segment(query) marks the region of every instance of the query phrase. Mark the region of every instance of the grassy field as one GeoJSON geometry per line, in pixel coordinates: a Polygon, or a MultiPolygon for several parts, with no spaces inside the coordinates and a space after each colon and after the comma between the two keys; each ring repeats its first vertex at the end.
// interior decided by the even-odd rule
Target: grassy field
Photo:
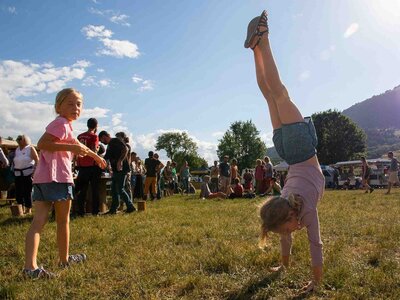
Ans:
{"type": "MultiPolygon", "coordinates": [[[[24,280],[21,274],[24,258],[24,240],[31,218],[11,218],[9,207],[0,208],[0,298],[21,299],[267,299],[271,298],[284,299],[296,297],[296,290],[310,278],[308,242],[305,229],[295,233],[291,268],[286,273],[272,274],[267,269],[279,262],[279,242],[276,236],[272,237],[268,246],[263,249],[258,248],[259,229],[258,206],[264,199],[216,200],[201,200],[196,197],[175,196],[160,201],[148,202],[146,212],[111,216],[79,218],[71,221],[71,253],[85,252],[88,256],[86,264],[74,266],[67,270],[58,270],[55,237],[55,222],[50,222],[43,231],[38,261],[59,275],[57,279],[38,281],[24,280]]],[[[323,287],[309,299],[400,299],[400,189],[395,189],[393,195],[385,196],[383,190],[377,190],[371,194],[364,194],[360,191],[327,191],[319,207],[319,213],[325,258],[323,287]]]]}

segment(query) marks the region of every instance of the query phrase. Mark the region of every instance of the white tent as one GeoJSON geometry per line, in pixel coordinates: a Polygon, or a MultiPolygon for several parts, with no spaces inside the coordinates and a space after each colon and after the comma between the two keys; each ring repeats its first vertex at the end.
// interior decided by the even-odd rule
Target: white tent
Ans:
{"type": "Polygon", "coordinates": [[[289,165],[285,162],[287,161],[283,161],[273,167],[275,171],[288,171],[288,169],[289,165]]]}

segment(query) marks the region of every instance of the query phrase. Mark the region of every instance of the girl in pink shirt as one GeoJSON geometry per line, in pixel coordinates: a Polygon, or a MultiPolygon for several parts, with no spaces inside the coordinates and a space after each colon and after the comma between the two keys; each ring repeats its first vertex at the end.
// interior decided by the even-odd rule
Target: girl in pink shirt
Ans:
{"type": "Polygon", "coordinates": [[[70,87],[59,92],[56,97],[55,108],[58,117],[46,127],[46,131],[40,139],[37,145],[40,150],[40,159],[33,178],[33,192],[32,197],[34,202],[35,214],[31,225],[26,236],[25,249],[25,267],[22,274],[30,278],[50,278],[56,276],[38,265],[36,261],[41,232],[48,219],[48,214],[53,204],[56,212],[57,232],[57,243],[59,255],[60,266],[65,267],[72,263],[82,262],[87,259],[85,254],[69,255],[69,215],[71,206],[73,181],[72,170],[72,163],[73,155],[86,156],[92,157],[101,168],[105,168],[107,162],[78,141],[73,135],[71,123],[79,118],[82,108],[83,98],[79,92],[70,87]]]}
{"type": "Polygon", "coordinates": [[[317,139],[315,129],[310,118],[304,118],[291,100],[285,87],[282,83],[271,50],[268,34],[267,14],[264,10],[260,17],[257,17],[250,21],[245,47],[253,49],[257,81],[260,89],[267,102],[274,131],[273,142],[278,153],[289,165],[289,172],[283,189],[280,196],[269,199],[264,203],[260,210],[260,214],[262,222],[262,235],[264,240],[270,231],[281,235],[281,251],[282,265],[272,269],[276,271],[289,266],[289,259],[291,251],[291,233],[302,228],[306,228],[310,246],[313,278],[303,288],[301,292],[307,293],[313,290],[320,284],[322,277],[322,244],[320,235],[317,205],[323,194],[325,181],[316,154],[317,139]]]}

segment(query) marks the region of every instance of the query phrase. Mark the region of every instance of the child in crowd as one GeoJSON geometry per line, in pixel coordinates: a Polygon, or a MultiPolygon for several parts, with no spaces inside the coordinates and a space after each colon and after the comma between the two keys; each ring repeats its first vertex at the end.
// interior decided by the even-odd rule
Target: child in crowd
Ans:
{"type": "Polygon", "coordinates": [[[244,191],[247,192],[253,192],[253,181],[254,177],[252,173],[247,169],[246,168],[244,175],[243,174],[244,184],[244,191]]]}
{"type": "Polygon", "coordinates": [[[257,82],[261,91],[267,102],[274,132],[273,141],[278,154],[290,165],[289,172],[281,196],[273,197],[265,202],[260,209],[260,214],[262,222],[262,236],[264,241],[270,231],[280,234],[282,265],[271,270],[276,271],[289,266],[289,260],[292,242],[291,233],[302,228],[306,228],[310,245],[313,279],[303,287],[302,292],[309,292],[315,289],[321,282],[323,260],[317,206],[323,195],[325,182],[316,154],[317,139],[314,126],[310,118],[304,118],[290,98],[287,90],[281,81],[271,50],[268,34],[267,14],[264,10],[260,17],[256,17],[249,23],[247,39],[244,47],[253,49],[255,63],[257,82]]]}
{"type": "Polygon", "coordinates": [[[211,177],[207,175],[206,174],[203,178],[203,182],[201,186],[200,197],[201,198],[209,199],[216,198],[226,198],[227,196],[225,193],[221,192],[211,193],[209,186],[210,179],[211,177]]]}
{"type": "Polygon", "coordinates": [[[262,163],[261,159],[257,159],[256,162],[255,172],[255,176],[256,186],[255,186],[257,195],[258,194],[261,194],[263,191],[263,187],[264,171],[264,167],[262,164],[262,163]]]}
{"type": "Polygon", "coordinates": [[[66,267],[73,263],[83,262],[86,258],[86,254],[69,255],[69,216],[71,204],[73,180],[71,167],[73,155],[86,156],[91,156],[101,168],[106,168],[106,161],[74,138],[71,123],[79,118],[82,109],[83,97],[79,92],[70,87],[59,92],[56,97],[55,108],[58,117],[46,127],[46,131],[39,140],[37,145],[40,150],[40,159],[33,178],[33,191],[32,198],[34,202],[35,214],[29,230],[26,236],[25,251],[25,267],[22,273],[28,278],[50,278],[56,276],[37,264],[37,256],[41,232],[48,219],[48,214],[53,204],[56,212],[57,232],[57,243],[59,255],[59,262],[61,267],[66,267]]]}
{"type": "Polygon", "coordinates": [[[243,197],[243,194],[244,190],[243,186],[240,182],[240,180],[239,178],[235,178],[234,181],[234,183],[232,187],[232,192],[229,196],[230,199],[239,198],[243,197]]]}
{"type": "Polygon", "coordinates": [[[276,196],[281,195],[281,187],[277,181],[276,177],[272,177],[270,181],[270,183],[269,187],[266,192],[265,195],[271,195],[276,196]]]}
{"type": "Polygon", "coordinates": [[[371,173],[371,168],[368,164],[365,157],[361,157],[362,169],[362,183],[363,189],[367,190],[364,192],[368,194],[368,190],[371,194],[374,190],[369,184],[369,181],[371,173]]]}

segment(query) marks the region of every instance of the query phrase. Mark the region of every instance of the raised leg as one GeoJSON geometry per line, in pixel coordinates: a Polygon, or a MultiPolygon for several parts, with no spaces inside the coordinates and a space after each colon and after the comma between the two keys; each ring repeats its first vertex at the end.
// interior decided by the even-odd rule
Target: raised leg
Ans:
{"type": "Polygon", "coordinates": [[[261,90],[268,103],[270,109],[271,119],[280,120],[281,124],[289,124],[297,122],[302,122],[304,119],[297,107],[291,100],[285,86],[282,84],[277,67],[275,63],[267,34],[264,34],[254,50],[255,60],[256,64],[257,80],[261,90]],[[273,103],[270,103],[272,99],[273,103]]]}

